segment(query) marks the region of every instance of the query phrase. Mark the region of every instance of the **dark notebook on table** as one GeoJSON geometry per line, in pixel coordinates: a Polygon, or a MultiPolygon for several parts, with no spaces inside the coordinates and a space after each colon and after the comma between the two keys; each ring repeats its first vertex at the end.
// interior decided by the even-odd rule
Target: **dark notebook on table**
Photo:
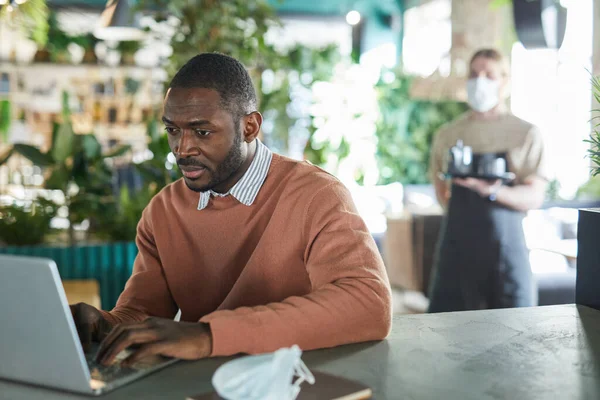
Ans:
{"type": "MultiPolygon", "coordinates": [[[[371,399],[372,393],[370,388],[358,382],[350,380],[340,377],[316,371],[312,371],[315,378],[315,384],[311,385],[305,382],[301,386],[301,390],[296,400],[356,400],[371,399]]],[[[186,400],[224,400],[217,393],[213,392],[207,394],[191,396],[186,400]]]]}

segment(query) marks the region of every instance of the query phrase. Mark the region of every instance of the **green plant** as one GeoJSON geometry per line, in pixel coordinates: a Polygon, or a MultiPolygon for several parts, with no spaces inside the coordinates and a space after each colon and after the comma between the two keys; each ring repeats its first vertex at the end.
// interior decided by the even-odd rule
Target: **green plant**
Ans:
{"type": "Polygon", "coordinates": [[[22,30],[23,33],[29,34],[30,38],[39,46],[43,46],[47,43],[48,37],[48,8],[45,0],[29,0],[24,3],[17,6],[11,5],[10,8],[7,6],[0,7],[0,20],[7,20],[12,26],[22,30]]]}
{"type": "Polygon", "coordinates": [[[137,231],[137,225],[142,215],[143,211],[155,194],[155,189],[145,186],[131,194],[127,186],[121,187],[113,209],[110,214],[103,219],[99,228],[100,232],[111,240],[116,241],[130,241],[135,240],[137,231]]]}
{"type": "Polygon", "coordinates": [[[72,37],[72,42],[80,46],[84,49],[84,56],[82,62],[86,64],[95,64],[98,60],[95,54],[95,49],[96,45],[100,40],[95,37],[92,32],[86,34],[72,37]]]}
{"type": "Polygon", "coordinates": [[[11,109],[11,104],[9,100],[0,100],[0,137],[5,143],[8,142],[9,131],[11,124],[12,120],[11,109]]]}
{"type": "Polygon", "coordinates": [[[561,184],[560,183],[557,179],[552,179],[548,184],[546,191],[546,196],[545,196],[547,201],[556,201],[561,200],[561,196],[559,194],[561,188],[561,184]]]}
{"type": "Polygon", "coordinates": [[[47,41],[43,42],[39,47],[40,51],[47,52],[49,59],[43,61],[60,62],[67,62],[69,58],[68,47],[70,43],[77,43],[77,39],[70,36],[61,29],[58,21],[56,12],[50,11],[47,18],[47,41]]]}
{"type": "Polygon", "coordinates": [[[378,139],[376,155],[380,171],[380,184],[388,184],[394,182],[400,182],[404,184],[421,184],[428,183],[428,168],[431,144],[435,132],[444,124],[450,122],[468,109],[466,104],[453,101],[434,102],[414,99],[410,97],[410,88],[413,78],[398,71],[391,74],[389,71],[384,73],[376,86],[379,96],[380,119],[377,123],[376,135],[378,139]]]}
{"type": "Polygon", "coordinates": [[[88,218],[92,227],[97,221],[107,214],[113,201],[111,188],[112,180],[112,172],[105,160],[122,155],[129,151],[130,146],[120,146],[109,153],[103,155],[101,145],[93,134],[77,135],[73,132],[70,120],[70,112],[68,106],[68,95],[63,92],[63,101],[62,122],[54,124],[52,143],[49,151],[45,152],[40,151],[37,147],[24,144],[16,144],[0,157],[0,165],[8,159],[12,154],[19,154],[30,160],[34,164],[44,169],[46,177],[44,184],[45,189],[58,190],[63,193],[68,212],[69,228],[69,239],[72,245],[75,241],[73,226],[88,218]]]}
{"type": "Polygon", "coordinates": [[[130,189],[125,186],[119,188],[119,192],[110,206],[110,211],[106,214],[98,228],[98,232],[103,236],[115,241],[135,240],[136,229],[143,211],[150,201],[162,188],[178,179],[180,175],[177,169],[169,159],[170,150],[166,133],[160,129],[154,114],[147,122],[148,149],[153,153],[151,158],[139,164],[133,164],[142,177],[142,183],[140,187],[130,189]],[[171,169],[167,168],[166,164],[170,164],[171,169]]]}
{"type": "Polygon", "coordinates": [[[50,222],[57,212],[57,206],[52,202],[42,198],[39,198],[28,204],[22,205],[14,203],[10,205],[0,207],[0,241],[8,245],[36,245],[42,243],[44,238],[50,231],[50,222]]]}
{"type": "MultiPolygon", "coordinates": [[[[592,164],[592,175],[595,176],[600,175],[600,132],[598,128],[600,124],[595,122],[600,118],[600,115],[596,115],[592,117],[593,127],[593,132],[588,140],[585,141],[591,146],[588,150],[588,156],[591,160],[592,164]]],[[[600,104],[600,78],[592,76],[591,80],[592,84],[593,95],[595,99],[597,104],[600,104]]],[[[600,110],[596,109],[592,112],[598,113],[600,110]]]]}
{"type": "Polygon", "coordinates": [[[126,53],[131,54],[137,52],[141,47],[141,42],[137,41],[119,41],[117,45],[117,50],[122,53],[126,53]]]}
{"type": "Polygon", "coordinates": [[[297,44],[287,51],[286,61],[280,65],[279,70],[269,69],[264,72],[272,75],[269,83],[261,80],[262,86],[258,88],[261,96],[261,108],[266,124],[271,127],[265,138],[266,144],[275,151],[285,154],[289,151],[290,139],[293,134],[300,135],[302,130],[306,130],[305,135],[309,137],[306,154],[312,162],[321,165],[319,157],[313,156],[323,147],[315,148],[311,147],[314,143],[310,140],[316,129],[313,117],[307,113],[290,110],[290,104],[299,103],[297,93],[302,92],[306,93],[306,100],[310,102],[310,91],[315,82],[331,80],[335,66],[342,60],[337,45],[329,45],[323,48],[310,48],[301,44],[297,44]],[[296,99],[291,98],[296,93],[296,99]]]}
{"type": "Polygon", "coordinates": [[[286,50],[279,49],[264,40],[269,29],[281,26],[273,8],[264,0],[247,1],[243,0],[142,0],[139,4],[139,8],[161,10],[153,15],[157,24],[166,24],[174,28],[171,44],[173,50],[166,67],[169,77],[173,76],[188,60],[199,53],[208,52],[220,52],[236,58],[247,67],[257,89],[259,108],[265,118],[265,126],[273,126],[272,130],[265,138],[265,142],[275,150],[284,154],[288,152],[291,132],[309,126],[306,137],[314,132],[310,116],[290,112],[293,94],[300,88],[309,88],[315,81],[328,80],[341,56],[336,46],[330,46],[320,49],[312,49],[302,45],[298,45],[286,50]],[[269,85],[262,81],[265,73],[273,75],[273,80],[269,85]],[[177,23],[169,22],[169,17],[177,19],[177,23]]]}
{"type": "Polygon", "coordinates": [[[134,56],[137,51],[141,48],[141,42],[137,41],[121,41],[117,44],[116,49],[121,53],[121,63],[128,65],[132,65],[135,63],[134,56]]]}
{"type": "Polygon", "coordinates": [[[145,185],[154,194],[158,193],[163,187],[179,179],[180,175],[177,168],[173,164],[174,159],[169,159],[170,149],[166,132],[160,128],[160,124],[153,114],[147,122],[148,149],[152,154],[151,158],[139,164],[136,164],[136,168],[141,175],[145,185]]]}
{"type": "Polygon", "coordinates": [[[247,1],[240,0],[141,0],[138,4],[141,9],[161,10],[153,15],[157,23],[165,23],[170,16],[178,20],[177,24],[173,24],[175,31],[170,43],[173,49],[167,65],[167,74],[171,77],[191,58],[201,52],[220,52],[236,58],[249,68],[255,71],[254,77],[259,78],[265,66],[277,69],[283,60],[273,47],[265,42],[265,35],[269,28],[279,24],[272,7],[264,0],[247,1]]]}
{"type": "Polygon", "coordinates": [[[600,176],[592,176],[586,183],[579,187],[576,194],[576,199],[589,200],[591,199],[594,200],[600,199],[600,176]]]}

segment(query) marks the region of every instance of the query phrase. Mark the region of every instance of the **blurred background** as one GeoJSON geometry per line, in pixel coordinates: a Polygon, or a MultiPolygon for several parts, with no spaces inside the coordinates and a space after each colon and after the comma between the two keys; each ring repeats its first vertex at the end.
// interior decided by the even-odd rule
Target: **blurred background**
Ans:
{"type": "Polygon", "coordinates": [[[216,0],[109,0],[0,0],[0,252],[50,257],[56,261],[70,294],[110,310],[129,276],[135,254],[135,229],[144,207],[158,191],[180,177],[160,122],[164,85],[187,60],[199,52],[216,51],[236,57],[246,65],[255,83],[264,120],[261,140],[275,152],[297,159],[306,159],[339,177],[351,192],[384,257],[394,287],[396,312],[424,312],[434,249],[443,213],[435,198],[427,170],[434,132],[467,111],[465,86],[472,54],[481,47],[495,47],[509,58],[511,74],[510,110],[517,116],[540,127],[546,142],[553,175],[543,208],[529,212],[524,225],[534,275],[538,281],[540,305],[574,302],[577,208],[600,205],[600,179],[591,179],[590,139],[595,101],[591,78],[600,71],[600,0],[540,0],[540,13],[525,18],[516,11],[519,0],[288,0],[277,1],[216,0]]]}

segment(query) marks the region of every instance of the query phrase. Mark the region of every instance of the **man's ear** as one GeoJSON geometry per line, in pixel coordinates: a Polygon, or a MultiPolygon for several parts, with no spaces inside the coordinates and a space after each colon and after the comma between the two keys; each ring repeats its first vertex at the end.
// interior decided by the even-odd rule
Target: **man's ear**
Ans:
{"type": "Polygon", "coordinates": [[[247,143],[251,143],[253,141],[258,137],[262,123],[263,119],[262,115],[257,111],[252,112],[252,113],[245,115],[242,119],[244,139],[247,143]]]}

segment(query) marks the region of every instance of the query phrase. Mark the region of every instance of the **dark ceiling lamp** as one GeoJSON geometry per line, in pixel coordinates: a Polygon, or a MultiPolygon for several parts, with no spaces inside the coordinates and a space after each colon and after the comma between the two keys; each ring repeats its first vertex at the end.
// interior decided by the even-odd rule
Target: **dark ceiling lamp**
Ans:
{"type": "Polygon", "coordinates": [[[513,0],[513,8],[515,24],[518,38],[525,48],[530,49],[540,48],[557,49],[561,46],[565,35],[567,15],[567,9],[561,5],[558,0],[513,0]]]}
{"type": "Polygon", "coordinates": [[[100,17],[100,21],[98,27],[94,30],[94,35],[101,40],[116,41],[132,41],[144,39],[144,33],[140,27],[139,18],[139,14],[134,12],[134,5],[132,0],[108,0],[107,4],[100,17]]]}

